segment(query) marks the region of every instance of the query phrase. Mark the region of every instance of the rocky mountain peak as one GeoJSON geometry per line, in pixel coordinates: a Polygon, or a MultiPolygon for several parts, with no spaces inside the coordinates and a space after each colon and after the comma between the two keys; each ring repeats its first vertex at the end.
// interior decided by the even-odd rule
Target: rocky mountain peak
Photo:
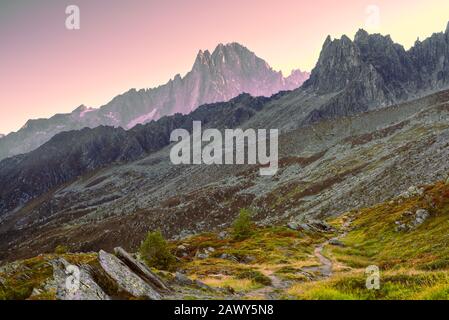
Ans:
{"type": "Polygon", "coordinates": [[[448,35],[449,33],[449,20],[448,22],[445,33],[448,35]]]}
{"type": "Polygon", "coordinates": [[[82,113],[89,110],[89,107],[86,106],[82,104],[83,105],[81,105],[75,109],[72,113],[76,114],[78,113],[82,113]]]}
{"type": "Polygon", "coordinates": [[[323,44],[322,49],[323,51],[331,42],[332,44],[332,39],[330,35],[328,35],[325,40],[323,44]]]}
{"type": "Polygon", "coordinates": [[[322,119],[361,112],[374,108],[378,108],[412,98],[429,90],[444,89],[449,86],[449,38],[447,33],[436,33],[422,41],[416,41],[414,46],[409,50],[405,50],[403,46],[394,42],[389,35],[370,34],[361,28],[356,34],[353,41],[344,35],[341,39],[332,40],[328,36],[325,41],[317,65],[313,70],[309,80],[305,82],[303,88],[310,88],[319,95],[328,94],[336,95],[328,103],[311,113],[309,120],[313,122],[322,119]]]}
{"type": "Polygon", "coordinates": [[[208,50],[202,51],[204,50],[199,50],[193,68],[193,70],[196,70],[201,68],[205,66],[210,66],[211,59],[211,55],[209,51],[208,50]]]}
{"type": "Polygon", "coordinates": [[[355,35],[354,41],[357,42],[361,42],[365,41],[369,38],[369,34],[366,30],[362,29],[359,29],[355,35]]]}
{"type": "Polygon", "coordinates": [[[311,74],[310,79],[305,82],[304,87],[307,88],[311,88],[319,94],[334,92],[341,90],[354,78],[354,74],[357,73],[360,67],[361,63],[360,51],[353,41],[346,36],[344,36],[340,39],[333,40],[328,36],[325,41],[317,63],[311,74]]]}

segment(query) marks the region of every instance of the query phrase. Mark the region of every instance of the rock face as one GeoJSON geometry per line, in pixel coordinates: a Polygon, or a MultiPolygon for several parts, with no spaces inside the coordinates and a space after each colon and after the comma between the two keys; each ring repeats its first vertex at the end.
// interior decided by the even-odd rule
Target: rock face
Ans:
{"type": "Polygon", "coordinates": [[[54,272],[53,276],[53,280],[57,289],[56,292],[56,298],[59,300],[108,300],[110,299],[98,284],[95,282],[87,268],[83,267],[72,266],[64,259],[61,258],[52,262],[54,272]],[[76,278],[80,277],[74,281],[70,281],[71,277],[76,278]]]}
{"type": "Polygon", "coordinates": [[[272,70],[268,64],[246,48],[236,43],[226,45],[220,44],[211,54],[208,50],[199,52],[191,71],[183,77],[177,75],[166,84],[153,89],[131,90],[114,98],[107,104],[97,109],[89,108],[82,105],[69,114],[58,114],[49,119],[29,120],[18,132],[10,134],[0,141],[0,159],[11,156],[28,152],[37,148],[59,132],[81,129],[85,127],[93,128],[102,125],[118,127],[129,129],[138,124],[143,124],[167,115],[178,113],[185,114],[189,113],[201,105],[210,103],[227,101],[243,93],[248,93],[254,96],[269,96],[283,90],[291,90],[300,87],[310,74],[296,70],[289,76],[284,78],[282,73],[272,70]]]}
{"type": "Polygon", "coordinates": [[[400,45],[393,42],[390,36],[383,36],[379,34],[369,34],[363,30],[359,30],[355,36],[354,41],[345,36],[340,39],[331,40],[328,36],[323,46],[318,62],[312,72],[309,80],[305,82],[303,87],[311,90],[319,95],[334,94],[333,98],[318,109],[311,112],[306,121],[308,123],[339,116],[345,116],[396,103],[404,100],[413,98],[427,92],[449,87],[449,32],[435,34],[422,42],[417,41],[413,47],[407,51],[400,45]]]}
{"type": "Polygon", "coordinates": [[[119,259],[113,255],[112,255],[102,250],[99,253],[99,261],[101,266],[107,274],[117,285],[119,289],[136,298],[146,298],[152,300],[160,300],[162,296],[141,278],[130,270],[130,268],[119,259]]]}

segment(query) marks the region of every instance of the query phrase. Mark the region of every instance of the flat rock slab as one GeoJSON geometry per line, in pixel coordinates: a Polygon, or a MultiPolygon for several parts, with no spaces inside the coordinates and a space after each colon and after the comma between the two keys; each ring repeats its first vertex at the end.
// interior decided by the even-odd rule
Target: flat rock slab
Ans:
{"type": "Polygon", "coordinates": [[[146,282],[136,274],[123,262],[117,257],[102,250],[101,249],[98,256],[99,262],[101,266],[107,274],[117,285],[119,289],[124,291],[134,297],[139,298],[146,298],[152,300],[160,300],[162,296],[146,282]]]}
{"type": "Polygon", "coordinates": [[[147,282],[158,290],[169,292],[170,290],[166,284],[156,275],[143,263],[138,260],[133,258],[131,254],[130,254],[121,247],[116,247],[114,251],[117,257],[121,260],[134,272],[147,282]]]}

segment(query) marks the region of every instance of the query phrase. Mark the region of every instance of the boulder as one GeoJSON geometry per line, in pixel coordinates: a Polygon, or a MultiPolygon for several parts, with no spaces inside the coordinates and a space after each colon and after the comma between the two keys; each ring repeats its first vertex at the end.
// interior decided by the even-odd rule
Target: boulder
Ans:
{"type": "Polygon", "coordinates": [[[205,290],[210,291],[214,291],[213,289],[204,283],[198,280],[192,280],[187,277],[187,276],[180,272],[176,272],[175,277],[175,279],[174,279],[176,283],[182,286],[191,286],[199,288],[205,290]]]}
{"type": "Polygon", "coordinates": [[[209,252],[207,250],[203,250],[203,252],[202,252],[199,250],[198,250],[195,255],[195,258],[200,259],[208,259],[209,257],[209,252]]]}
{"type": "MultiPolygon", "coordinates": [[[[52,261],[54,279],[53,282],[56,287],[56,299],[61,300],[110,300],[110,298],[94,280],[87,266],[73,266],[64,259],[60,258],[52,261]]],[[[39,293],[34,291],[32,292],[37,295],[39,293]]]]}
{"type": "Polygon", "coordinates": [[[144,280],[148,282],[154,289],[169,292],[170,290],[163,280],[151,271],[150,268],[140,261],[135,259],[127,252],[121,247],[114,248],[114,252],[119,259],[127,265],[130,269],[144,280]]]}
{"type": "Polygon", "coordinates": [[[336,238],[333,238],[329,240],[329,244],[334,246],[338,246],[343,247],[344,245],[340,240],[336,238]]]}
{"type": "Polygon", "coordinates": [[[229,237],[229,233],[225,231],[221,231],[218,235],[218,239],[223,240],[229,237]]]}
{"type": "Polygon", "coordinates": [[[131,270],[125,263],[115,256],[101,250],[98,257],[101,266],[105,272],[116,284],[119,290],[124,292],[136,298],[146,298],[152,300],[161,300],[161,295],[146,282],[131,270]]]}
{"type": "Polygon", "coordinates": [[[253,256],[247,255],[243,257],[240,261],[241,263],[246,264],[250,264],[256,261],[256,258],[253,256]]]}
{"type": "Polygon", "coordinates": [[[289,229],[297,231],[301,229],[300,225],[299,225],[295,222],[290,222],[286,224],[288,225],[287,226],[289,229]]]}
{"type": "Polygon", "coordinates": [[[187,276],[180,272],[176,272],[175,277],[174,279],[177,284],[184,286],[190,286],[194,285],[194,281],[188,278],[187,276]]]}
{"type": "Polygon", "coordinates": [[[421,225],[430,215],[428,211],[424,209],[418,209],[415,214],[415,216],[414,225],[417,226],[421,225]]]}
{"type": "Polygon", "coordinates": [[[333,231],[333,229],[330,225],[323,221],[319,220],[310,220],[303,223],[301,223],[297,221],[290,221],[287,225],[287,227],[293,230],[298,231],[302,230],[305,231],[312,232],[310,231],[317,232],[328,232],[333,231]]]}
{"type": "Polygon", "coordinates": [[[222,254],[221,254],[219,258],[221,259],[233,261],[231,262],[238,262],[238,258],[233,255],[225,253],[222,254]]]}

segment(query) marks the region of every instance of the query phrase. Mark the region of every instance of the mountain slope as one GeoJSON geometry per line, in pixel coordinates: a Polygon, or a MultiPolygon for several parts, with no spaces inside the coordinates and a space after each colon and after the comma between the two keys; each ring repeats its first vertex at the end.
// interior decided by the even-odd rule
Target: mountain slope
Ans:
{"type": "Polygon", "coordinates": [[[148,153],[154,152],[170,144],[170,134],[174,129],[181,128],[191,130],[193,121],[196,120],[215,128],[229,128],[237,126],[247,120],[260,110],[269,98],[254,98],[245,93],[225,103],[218,103],[202,106],[188,115],[177,114],[173,116],[168,116],[144,125],[139,125],[128,131],[120,128],[101,126],[93,129],[85,128],[79,131],[63,132],[55,136],[48,142],[30,153],[5,159],[0,162],[0,216],[57,186],[88,172],[111,164],[115,162],[129,162],[137,159],[148,153]]]}
{"type": "Polygon", "coordinates": [[[116,97],[107,104],[98,109],[89,108],[83,105],[79,107],[69,114],[58,114],[49,119],[29,120],[18,132],[7,135],[0,143],[0,159],[33,150],[47,141],[56,134],[63,131],[78,130],[86,127],[93,128],[101,125],[105,125],[129,129],[138,124],[142,124],[158,119],[163,116],[177,113],[188,114],[200,105],[217,102],[227,101],[243,93],[248,93],[254,96],[269,96],[283,90],[290,90],[300,87],[308,77],[308,73],[297,70],[292,72],[290,76],[284,78],[282,73],[272,70],[268,64],[246,48],[236,43],[232,43],[227,45],[219,44],[212,54],[208,51],[200,51],[193,66],[192,70],[183,77],[177,75],[166,84],[153,89],[131,90],[116,97]]]}
{"type": "MultiPolygon", "coordinates": [[[[0,227],[0,249],[4,258],[29,256],[30,252],[49,252],[59,243],[69,243],[74,250],[86,251],[102,249],[110,250],[118,245],[134,250],[148,229],[160,229],[169,237],[177,237],[199,232],[225,229],[241,207],[250,207],[258,214],[254,217],[262,226],[290,222],[299,223],[308,219],[337,215],[349,210],[365,207],[390,198],[416,184],[430,182],[443,178],[449,170],[447,140],[449,133],[448,92],[442,92],[412,102],[368,112],[356,116],[323,122],[281,134],[279,142],[279,171],[274,177],[260,177],[257,166],[207,166],[203,165],[175,166],[169,162],[169,147],[133,162],[118,164],[98,170],[53,189],[13,212],[4,215],[0,227]]],[[[265,112],[265,107],[254,116],[265,112]]]]}
{"type": "MultiPolygon", "coordinates": [[[[52,242],[22,242],[26,237],[33,239],[37,233],[45,240],[56,242],[68,238],[85,250],[114,245],[121,238],[129,246],[136,246],[144,229],[160,227],[167,235],[175,237],[186,233],[221,228],[241,206],[252,206],[257,209],[259,222],[268,223],[291,219],[339,214],[351,208],[380,202],[412,184],[439,179],[447,170],[447,90],[398,105],[386,106],[397,100],[408,100],[445,85],[447,32],[434,35],[423,43],[423,50],[442,63],[435,65],[429,60],[426,73],[415,71],[423,53],[412,55],[386,37],[359,31],[354,42],[346,37],[333,41],[327,38],[323,51],[310,79],[303,87],[266,98],[253,98],[245,94],[230,102],[203,106],[187,116],[175,115],[127,131],[111,128],[100,128],[59,135],[61,152],[54,147],[55,139],[32,153],[4,160],[0,164],[1,191],[0,206],[3,215],[0,230],[1,242],[7,244],[4,249],[20,246],[16,251],[39,250],[51,246],[52,242]],[[280,128],[280,172],[274,177],[260,178],[255,166],[173,166],[169,160],[168,133],[176,127],[189,127],[194,118],[215,127],[280,128]],[[310,115],[317,112],[332,119],[309,123],[310,115]],[[103,148],[108,151],[105,156],[97,155],[103,148]],[[103,130],[112,136],[103,139],[103,130]],[[63,222],[71,226],[61,230],[63,222]],[[116,136],[121,146],[115,146],[116,136]],[[100,230],[110,230],[98,236],[100,230]]],[[[207,69],[213,57],[203,53],[197,65],[207,69]]]]}

